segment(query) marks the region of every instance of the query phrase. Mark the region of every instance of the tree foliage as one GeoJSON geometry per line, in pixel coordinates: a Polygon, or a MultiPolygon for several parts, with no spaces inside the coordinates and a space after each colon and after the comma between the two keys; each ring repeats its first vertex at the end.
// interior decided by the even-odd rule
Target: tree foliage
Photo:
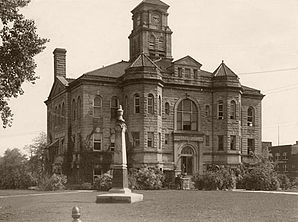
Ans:
{"type": "Polygon", "coordinates": [[[16,149],[7,149],[5,152],[3,157],[0,157],[0,188],[3,189],[13,189],[26,188],[32,185],[33,183],[32,177],[29,172],[27,166],[27,159],[25,155],[21,154],[20,150],[15,148],[16,149]]]}
{"type": "Polygon", "coordinates": [[[45,173],[45,149],[47,145],[47,137],[45,133],[41,132],[37,137],[33,139],[33,143],[29,145],[25,146],[25,148],[23,148],[29,152],[29,159],[27,163],[28,167],[28,169],[32,175],[32,176],[37,182],[41,180],[45,173]]]}
{"type": "Polygon", "coordinates": [[[25,81],[27,81],[34,84],[36,79],[38,78],[35,73],[36,64],[34,60],[34,56],[40,53],[45,47],[45,43],[49,40],[42,38],[40,38],[36,32],[36,27],[34,21],[26,18],[20,13],[20,8],[27,6],[30,0],[0,0],[0,79],[0,111],[3,127],[10,126],[12,122],[12,113],[8,103],[9,99],[23,94],[22,85],[25,81]]]}

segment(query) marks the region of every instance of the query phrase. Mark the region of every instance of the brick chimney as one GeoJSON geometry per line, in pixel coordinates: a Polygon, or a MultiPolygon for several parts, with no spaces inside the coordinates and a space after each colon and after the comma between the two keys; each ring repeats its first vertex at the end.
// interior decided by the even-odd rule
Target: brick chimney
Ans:
{"type": "Polygon", "coordinates": [[[53,51],[54,57],[54,76],[56,79],[56,76],[64,76],[62,77],[66,78],[66,50],[61,48],[57,48],[53,51]]]}

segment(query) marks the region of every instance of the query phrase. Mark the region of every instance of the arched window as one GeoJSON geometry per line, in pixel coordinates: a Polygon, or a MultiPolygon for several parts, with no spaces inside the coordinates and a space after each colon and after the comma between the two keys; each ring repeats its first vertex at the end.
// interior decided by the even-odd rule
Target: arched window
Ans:
{"type": "Polygon", "coordinates": [[[129,97],[125,96],[125,107],[124,114],[127,115],[128,113],[128,108],[129,110],[128,105],[128,98],[129,97]]]}
{"type": "Polygon", "coordinates": [[[154,96],[151,94],[149,94],[148,97],[148,113],[153,114],[154,114],[154,96]]]}
{"type": "Polygon", "coordinates": [[[81,115],[82,115],[81,111],[82,109],[81,104],[82,106],[81,101],[80,95],[77,100],[77,119],[81,119],[81,115]]]}
{"type": "Polygon", "coordinates": [[[135,94],[134,97],[134,112],[136,113],[140,113],[140,96],[137,94],[135,94]]]}
{"type": "Polygon", "coordinates": [[[58,122],[58,108],[56,105],[54,115],[54,126],[57,126],[58,122]]]}
{"type": "Polygon", "coordinates": [[[253,126],[254,124],[254,117],[255,119],[254,114],[254,108],[253,107],[249,107],[247,113],[247,125],[249,126],[253,126]]]}
{"type": "Polygon", "coordinates": [[[221,99],[219,102],[218,100],[218,119],[223,119],[224,117],[223,102],[221,99]]]}
{"type": "Polygon", "coordinates": [[[101,117],[102,111],[102,98],[100,96],[96,96],[93,101],[93,117],[97,118],[101,117]]]}
{"type": "Polygon", "coordinates": [[[161,97],[159,95],[159,114],[160,116],[162,111],[160,110],[162,110],[162,106],[161,97]]]}
{"type": "Polygon", "coordinates": [[[196,131],[198,128],[198,112],[197,108],[195,104],[192,100],[188,99],[183,99],[179,104],[177,110],[177,130],[183,130],[192,131],[196,131]]]}
{"type": "Polygon", "coordinates": [[[181,169],[182,173],[187,173],[185,174],[192,175],[193,173],[194,158],[194,153],[192,148],[190,147],[185,147],[181,152],[181,169]]]}
{"type": "Polygon", "coordinates": [[[58,113],[57,111],[58,115],[58,125],[62,124],[61,123],[61,118],[62,120],[61,116],[62,112],[61,114],[61,106],[59,103],[58,109],[58,113]]]}
{"type": "Polygon", "coordinates": [[[168,115],[169,115],[170,111],[169,103],[167,101],[165,104],[165,114],[168,115]]]}
{"type": "Polygon", "coordinates": [[[181,154],[188,155],[193,155],[193,151],[192,148],[188,147],[187,147],[183,148],[183,150],[181,152],[181,154]]]}
{"type": "Polygon", "coordinates": [[[164,48],[164,37],[162,36],[160,37],[159,38],[159,50],[164,50],[165,46],[164,48]]]}
{"type": "Polygon", "coordinates": [[[113,119],[117,117],[117,110],[119,106],[119,99],[115,96],[113,96],[111,100],[111,118],[113,118],[113,119]]]}
{"type": "Polygon", "coordinates": [[[230,119],[236,119],[236,102],[233,100],[232,99],[230,106],[230,119]]]}
{"type": "Polygon", "coordinates": [[[155,48],[155,36],[153,35],[151,35],[149,39],[149,49],[150,49],[154,50],[155,48]]]}
{"type": "Polygon", "coordinates": [[[72,118],[74,122],[76,119],[76,103],[74,98],[72,101],[72,118]]]}
{"type": "Polygon", "coordinates": [[[65,124],[65,117],[66,119],[65,110],[65,105],[63,101],[62,106],[62,124],[65,124]]]}

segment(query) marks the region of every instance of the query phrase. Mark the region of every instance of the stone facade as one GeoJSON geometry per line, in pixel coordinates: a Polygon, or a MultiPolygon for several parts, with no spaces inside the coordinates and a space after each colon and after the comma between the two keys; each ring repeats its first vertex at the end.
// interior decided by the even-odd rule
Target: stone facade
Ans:
{"type": "Polygon", "coordinates": [[[236,166],[250,157],[251,152],[261,153],[262,149],[261,144],[261,103],[263,96],[260,91],[241,85],[238,77],[223,61],[213,73],[201,69],[201,64],[189,55],[174,61],[172,57],[171,31],[167,24],[169,6],[158,0],[143,0],[132,12],[133,16],[133,30],[129,37],[130,47],[130,60],[116,63],[84,74],[77,79],[70,79],[66,77],[65,64],[65,56],[66,50],[57,48],[54,52],[55,80],[46,104],[48,111],[48,136],[49,164],[59,166],[66,175],[75,183],[92,182],[94,177],[109,170],[114,149],[115,131],[115,110],[121,104],[124,110],[124,116],[128,128],[127,135],[128,167],[140,167],[144,165],[158,167],[162,170],[173,170],[177,173],[185,173],[189,174],[202,173],[209,164],[229,165],[236,166]]]}

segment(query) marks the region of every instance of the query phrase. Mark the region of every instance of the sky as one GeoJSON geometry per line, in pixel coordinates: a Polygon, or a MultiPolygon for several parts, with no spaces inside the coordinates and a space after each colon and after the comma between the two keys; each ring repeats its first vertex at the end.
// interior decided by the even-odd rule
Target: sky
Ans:
{"type": "MultiPolygon", "coordinates": [[[[259,89],[265,96],[262,103],[262,141],[271,141],[273,145],[284,144],[294,144],[298,139],[298,9],[298,0],[292,0],[183,0],[164,0],[169,6],[169,26],[173,32],[172,37],[172,49],[174,60],[189,55],[202,64],[202,69],[212,72],[219,66],[222,60],[239,76],[241,84],[259,89]]],[[[132,29],[131,10],[141,2],[141,0],[31,0],[30,4],[21,11],[28,18],[35,20],[38,34],[50,40],[43,52],[34,58],[37,64],[36,73],[40,78],[35,85],[24,83],[23,88],[25,93],[16,99],[12,99],[9,103],[14,114],[13,126],[5,129],[0,128],[0,155],[8,148],[22,148],[26,145],[32,143],[32,139],[38,136],[41,131],[46,132],[46,106],[44,102],[48,96],[54,80],[53,67],[53,52],[55,48],[65,48],[67,52],[67,77],[76,78],[89,71],[123,60],[128,60],[129,54],[129,44],[128,37],[132,29]]]]}

